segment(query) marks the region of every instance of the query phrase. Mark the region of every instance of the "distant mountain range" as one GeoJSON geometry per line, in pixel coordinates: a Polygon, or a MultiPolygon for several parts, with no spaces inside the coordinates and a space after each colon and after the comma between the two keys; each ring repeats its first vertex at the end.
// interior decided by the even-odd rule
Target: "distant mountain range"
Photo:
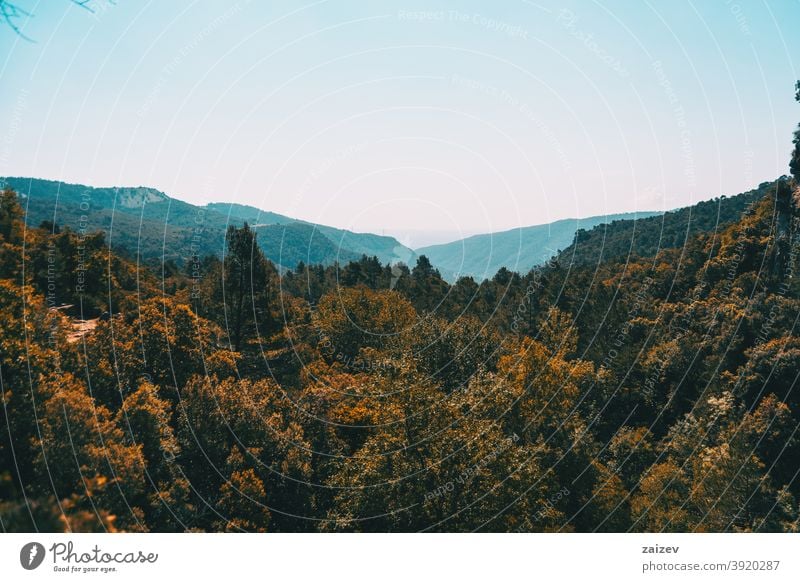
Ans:
{"type": "MultiPolygon", "coordinates": [[[[2,182],[22,195],[28,225],[37,226],[46,221],[78,231],[103,230],[114,248],[145,261],[173,260],[180,265],[195,255],[222,254],[227,226],[247,223],[257,229],[259,242],[268,258],[282,269],[294,269],[298,263],[330,265],[337,261],[342,264],[359,259],[362,255],[375,256],[384,264],[402,262],[413,266],[419,255],[426,255],[444,278],[452,282],[461,276],[470,276],[479,281],[493,276],[502,267],[524,273],[577,243],[589,241],[596,252],[612,246],[621,253],[640,220],[660,220],[661,212],[638,212],[559,220],[552,223],[472,236],[456,241],[412,250],[390,236],[354,232],[312,223],[245,205],[219,202],[198,206],[172,198],[160,191],[145,187],[122,187],[100,188],[32,178],[5,178],[2,182]],[[606,233],[615,233],[610,239],[606,233]]],[[[681,229],[688,217],[685,209],[664,214],[670,235],[651,242],[638,236],[635,251],[643,245],[670,244],[686,235],[681,229]]],[[[740,202],[730,200],[726,204],[739,206],[740,202]]]]}
{"type": "Polygon", "coordinates": [[[175,199],[158,190],[144,187],[120,187],[98,188],[42,179],[11,177],[2,180],[3,184],[14,189],[23,197],[27,224],[37,226],[46,221],[78,231],[102,230],[113,247],[130,255],[139,255],[142,260],[173,260],[180,265],[195,255],[221,254],[224,247],[225,233],[229,224],[240,226],[246,221],[257,228],[259,242],[268,258],[281,268],[292,269],[300,262],[315,264],[347,263],[364,255],[376,256],[384,263],[404,262],[411,263],[415,260],[415,253],[392,237],[353,232],[328,226],[314,224],[244,205],[228,203],[212,203],[205,206],[198,206],[175,199]]]}
{"type": "Polygon", "coordinates": [[[659,215],[659,212],[638,212],[598,216],[578,219],[565,219],[546,224],[513,229],[496,233],[475,235],[453,242],[420,248],[415,251],[419,254],[427,256],[433,265],[439,269],[445,279],[453,281],[460,276],[470,276],[478,280],[490,278],[502,267],[525,274],[535,266],[542,264],[572,244],[578,229],[588,230],[600,225],[622,220],[635,220],[659,215]]]}

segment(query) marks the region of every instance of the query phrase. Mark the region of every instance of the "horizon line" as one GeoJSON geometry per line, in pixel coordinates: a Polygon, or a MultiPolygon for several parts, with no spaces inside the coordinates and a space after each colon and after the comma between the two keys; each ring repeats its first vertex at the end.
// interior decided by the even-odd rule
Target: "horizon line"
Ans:
{"type": "MultiPolygon", "coordinates": [[[[170,194],[158,187],[143,185],[96,185],[79,182],[70,182],[60,179],[25,176],[9,176],[0,176],[0,186],[7,186],[6,180],[12,179],[19,180],[36,180],[95,189],[133,189],[140,188],[156,191],[170,199],[201,208],[206,208],[213,204],[236,205],[255,209],[261,213],[277,215],[292,221],[364,235],[370,235],[391,238],[403,246],[396,236],[388,234],[382,234],[372,231],[356,231],[344,227],[316,222],[303,218],[294,217],[271,210],[266,210],[257,206],[240,202],[220,200],[203,203],[195,202],[170,194]]],[[[719,198],[736,196],[757,190],[764,184],[781,179],[784,175],[768,180],[764,180],[754,187],[734,194],[721,194],[696,200],[692,204],[656,210],[644,210],[640,209],[611,212],[580,217],[572,216],[561,217],[550,221],[516,226],[499,230],[474,232],[466,236],[443,242],[415,247],[406,247],[415,252],[422,249],[442,246],[482,236],[498,235],[529,228],[552,225],[559,222],[570,221],[581,221],[612,216],[628,214],[649,214],[653,216],[661,215],[683,209],[702,202],[711,201],[719,198]]],[[[395,230],[400,232],[439,233],[449,233],[458,234],[462,231],[451,231],[447,230],[439,231],[406,229],[400,228],[395,230]]],[[[251,226],[270,226],[255,224],[251,226]]],[[[230,211],[226,217],[230,220],[230,211]]],[[[379,229],[385,231],[385,226],[379,229]]]]}

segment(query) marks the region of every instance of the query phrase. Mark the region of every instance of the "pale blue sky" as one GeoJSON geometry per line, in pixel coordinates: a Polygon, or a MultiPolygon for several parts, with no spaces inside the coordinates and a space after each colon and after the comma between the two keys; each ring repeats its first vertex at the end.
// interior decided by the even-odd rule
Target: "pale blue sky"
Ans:
{"type": "Polygon", "coordinates": [[[147,2],[94,0],[95,15],[62,0],[17,0],[35,15],[23,24],[30,43],[0,28],[0,112],[0,175],[27,175],[97,185],[149,185],[189,202],[232,201],[335,226],[397,235],[412,246],[468,233],[494,231],[570,217],[677,207],[722,194],[734,194],[786,173],[792,132],[800,116],[792,89],[800,63],[800,2],[621,2],[410,2],[406,1],[236,2],[147,2]]]}

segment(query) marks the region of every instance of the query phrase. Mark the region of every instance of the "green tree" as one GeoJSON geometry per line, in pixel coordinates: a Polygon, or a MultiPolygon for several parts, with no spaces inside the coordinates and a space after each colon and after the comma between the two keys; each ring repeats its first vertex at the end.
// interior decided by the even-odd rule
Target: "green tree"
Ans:
{"type": "MultiPolygon", "coordinates": [[[[793,142],[794,146],[790,163],[790,171],[795,180],[795,184],[800,183],[800,124],[798,124],[798,128],[795,130],[793,142]]],[[[800,102],[800,81],[797,81],[795,87],[796,91],[795,96],[796,101],[800,102]]]]}
{"type": "Polygon", "coordinates": [[[230,225],[226,235],[226,252],[222,268],[221,299],[224,303],[225,328],[229,333],[234,351],[241,351],[243,346],[261,326],[260,332],[268,331],[272,325],[269,301],[271,297],[271,267],[257,242],[257,233],[245,222],[241,228],[230,225]]]}

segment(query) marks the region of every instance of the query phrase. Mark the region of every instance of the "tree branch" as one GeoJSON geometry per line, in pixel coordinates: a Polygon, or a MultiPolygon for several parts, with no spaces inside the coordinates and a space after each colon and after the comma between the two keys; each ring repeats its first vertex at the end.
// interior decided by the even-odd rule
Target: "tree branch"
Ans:
{"type": "MultiPolygon", "coordinates": [[[[30,18],[34,15],[11,0],[0,0],[0,21],[2,21],[18,35],[28,41],[35,42],[31,38],[22,33],[20,19],[30,18]]],[[[93,7],[94,0],[69,0],[69,2],[92,13],[96,13],[93,7]]],[[[115,0],[106,0],[110,4],[115,4],[115,0]]]]}

